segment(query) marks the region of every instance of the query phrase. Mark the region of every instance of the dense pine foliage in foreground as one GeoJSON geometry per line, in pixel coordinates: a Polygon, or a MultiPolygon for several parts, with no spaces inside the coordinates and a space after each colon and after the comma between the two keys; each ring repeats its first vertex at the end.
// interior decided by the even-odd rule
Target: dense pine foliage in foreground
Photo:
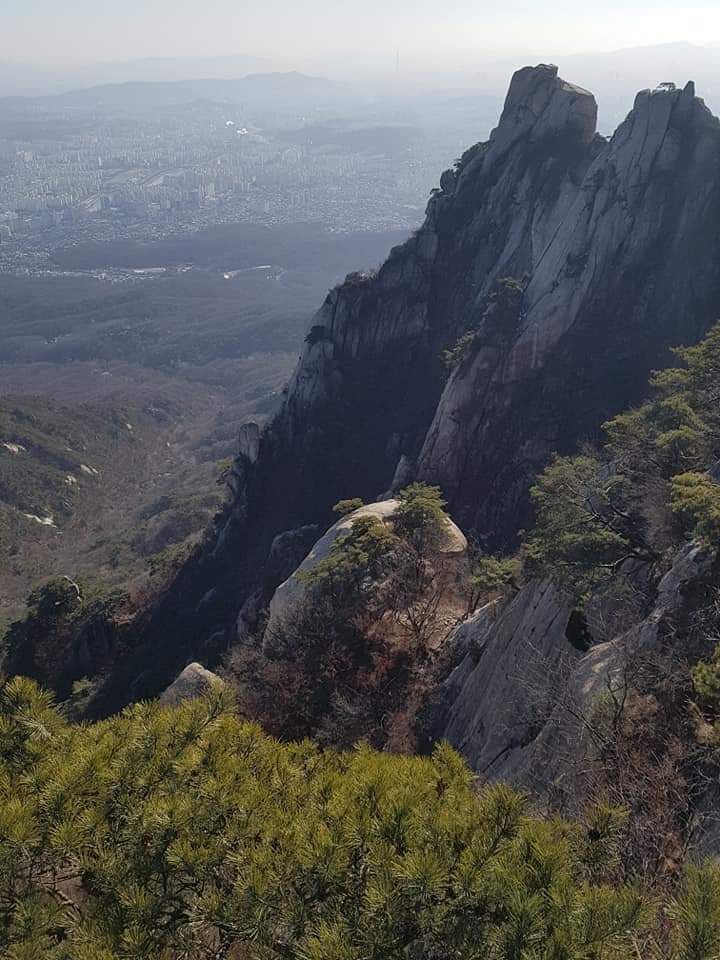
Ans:
{"type": "Polygon", "coordinates": [[[454,752],[442,746],[430,759],[388,756],[362,748],[350,753],[322,752],[308,742],[283,746],[237,718],[221,689],[207,699],[172,708],[143,703],[106,722],[87,726],[69,724],[36,685],[17,677],[0,686],[0,955],[9,960],[115,960],[121,958],[301,958],[327,960],[394,957],[585,960],[648,956],[656,951],[653,929],[671,930],[666,946],[678,960],[716,957],[720,919],[719,886],[713,870],[697,871],[680,901],[659,907],[637,889],[612,883],[618,814],[599,808],[585,825],[531,818],[521,797],[502,786],[476,793],[468,770],[454,752]]]}

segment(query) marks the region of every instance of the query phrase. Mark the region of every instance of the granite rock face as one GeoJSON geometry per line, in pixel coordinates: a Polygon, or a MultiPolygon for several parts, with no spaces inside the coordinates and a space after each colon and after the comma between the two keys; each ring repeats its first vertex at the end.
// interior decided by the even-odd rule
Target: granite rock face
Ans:
{"type": "Polygon", "coordinates": [[[435,739],[449,741],[465,758],[475,771],[490,779],[517,780],[526,766],[528,749],[553,711],[565,681],[582,654],[568,637],[573,605],[548,581],[528,585],[501,611],[484,609],[457,630],[465,633],[469,649],[460,663],[450,675],[438,693],[446,713],[436,722],[435,739]]]}
{"type": "Polygon", "coordinates": [[[462,753],[474,770],[491,780],[505,780],[541,795],[564,779],[584,749],[582,716],[588,716],[597,697],[610,688],[620,692],[626,660],[655,652],[688,602],[688,595],[711,571],[715,554],[691,542],[678,553],[671,569],[660,581],[646,617],[621,635],[596,644],[588,633],[577,628],[577,616],[569,599],[549,582],[529,583],[499,612],[489,617],[485,609],[457,630],[471,633],[467,653],[434,698],[443,705],[435,714],[432,740],[447,740],[462,753]]]}
{"type": "Polygon", "coordinates": [[[441,179],[429,202],[424,223],[404,245],[394,248],[376,274],[353,274],[329,295],[313,320],[279,414],[263,431],[246,424],[231,479],[232,500],[217,527],[215,541],[188,564],[148,625],[147,637],[168,636],[160,667],[150,666],[145,695],[167,684],[167,663],[178,669],[212,636],[218,652],[235,638],[239,610],[259,589],[264,603],[282,578],[272,577],[269,556],[277,534],[314,525],[327,530],[335,501],[356,496],[370,502],[416,479],[440,485],[454,520],[491,551],[512,546],[531,520],[529,486],[554,453],[574,452],[579,440],[595,437],[604,421],[643,397],[649,372],[670,362],[670,347],[698,340],[720,315],[720,125],[692,88],[641,91],[629,116],[609,141],[595,133],[596,104],[591,94],[558,78],[557,67],[538,64],[514,74],[500,121],[487,142],[472,146],[441,179]],[[461,337],[465,346],[449,376],[440,359],[461,337]],[[204,596],[213,598],[191,616],[204,596]]]}
{"type": "Polygon", "coordinates": [[[720,211],[720,127],[689,84],[684,90],[645,91],[638,95],[632,112],[591,164],[559,226],[534,263],[518,312],[517,325],[504,349],[489,348],[481,325],[472,356],[455,371],[443,394],[419,458],[419,475],[440,483],[466,523],[490,537],[512,529],[512,514],[519,502],[524,512],[526,486],[554,451],[571,450],[579,436],[592,435],[603,420],[637,396],[651,367],[665,362],[669,345],[696,340],[715,319],[718,307],[718,215],[720,211]]]}

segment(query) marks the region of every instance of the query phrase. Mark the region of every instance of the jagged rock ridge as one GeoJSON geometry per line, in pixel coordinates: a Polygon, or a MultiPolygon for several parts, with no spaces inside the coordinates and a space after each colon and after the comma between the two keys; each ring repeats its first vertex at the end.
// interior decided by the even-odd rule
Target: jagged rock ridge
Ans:
{"type": "MultiPolygon", "coordinates": [[[[513,79],[501,121],[487,143],[471,148],[441,180],[441,187],[430,200],[425,223],[408,242],[394,250],[375,276],[355,274],[330,294],[314,320],[281,413],[262,438],[252,472],[242,463],[247,500],[264,511],[266,501],[282,486],[283,525],[294,526],[306,516],[316,515],[350,490],[368,498],[387,488],[399,462],[414,464],[442,393],[445,375],[439,356],[466,328],[480,323],[497,278],[530,276],[572,204],[584,176],[604,142],[595,135],[596,105],[591,95],[558,79],[556,67],[543,66],[519,71],[513,79]]],[[[231,517],[231,526],[246,519],[244,508],[231,517]]],[[[504,349],[504,335],[498,334],[498,349],[504,349]]]]}
{"type": "MultiPolygon", "coordinates": [[[[529,518],[528,486],[553,453],[573,450],[581,438],[594,435],[603,421],[642,396],[649,371],[666,363],[670,346],[697,340],[720,314],[720,126],[688,83],[684,89],[661,89],[639,93],[632,113],[608,142],[595,133],[596,104],[591,94],[560,79],[554,66],[542,65],[515,73],[500,121],[487,142],[473,146],[442,178],[429,203],[425,222],[412,238],[392,251],[376,275],[352,275],[330,294],[315,317],[280,413],[263,433],[247,426],[232,478],[233,497],[213,544],[184,569],[166,602],[149,618],[146,637],[165,637],[131,696],[152,694],[190,658],[201,655],[209,662],[234,639],[238,612],[252,595],[255,609],[294,568],[289,562],[280,579],[266,564],[273,544],[284,531],[328,527],[334,501],[356,495],[368,500],[414,478],[440,483],[457,522],[492,548],[512,543],[529,518]],[[466,352],[448,379],[439,356],[467,331],[473,335],[466,352]]],[[[124,691],[139,669],[128,665],[115,688],[124,691]]]]}
{"type": "Polygon", "coordinates": [[[517,328],[503,351],[488,345],[481,329],[473,355],[456,371],[446,388],[420,454],[419,474],[443,485],[463,520],[489,536],[511,531],[515,505],[522,507],[527,485],[554,450],[570,450],[583,435],[592,435],[601,421],[632,400],[651,367],[664,360],[668,346],[696,340],[717,317],[720,272],[718,268],[720,181],[720,126],[688,83],[684,90],[643,91],[636,99],[633,111],[593,162],[563,219],[533,266],[519,310],[517,328]]]}
{"type": "Polygon", "coordinates": [[[636,398],[650,369],[666,360],[669,346],[697,339],[716,317],[719,305],[720,126],[689,84],[684,88],[640,92],[631,113],[608,143],[595,134],[596,105],[592,95],[559,79],[555,66],[522,69],[514,76],[500,122],[487,143],[472,148],[441,180],[441,188],[430,200],[425,223],[411,240],[393,251],[376,276],[352,277],[331,293],[315,319],[280,415],[260,441],[257,465],[245,485],[250,501],[265,512],[266,491],[282,487],[287,505],[285,527],[317,518],[332,500],[352,493],[370,497],[387,488],[398,465],[405,480],[413,476],[440,483],[461,523],[495,544],[510,542],[527,516],[527,486],[554,450],[572,450],[579,437],[593,435],[603,420],[636,398]],[[471,349],[445,385],[438,354],[465,330],[477,332],[471,349]],[[510,308],[499,312],[492,296],[498,279],[512,277],[526,288],[510,308]]]}

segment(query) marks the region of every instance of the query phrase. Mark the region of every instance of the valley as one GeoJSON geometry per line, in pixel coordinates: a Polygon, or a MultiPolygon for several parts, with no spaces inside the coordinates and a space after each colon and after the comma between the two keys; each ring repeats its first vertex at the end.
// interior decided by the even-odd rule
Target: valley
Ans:
{"type": "Polygon", "coordinates": [[[316,226],[271,229],[237,226],[173,244],[165,242],[124,251],[98,245],[75,253],[74,270],[60,269],[41,277],[4,276],[0,278],[0,427],[3,442],[20,448],[0,447],[1,500],[5,527],[0,608],[6,623],[19,614],[31,588],[53,575],[89,576],[112,587],[148,588],[148,559],[176,547],[179,557],[200,536],[224,500],[221,472],[235,453],[238,428],[248,417],[264,418],[274,411],[296,358],[311,313],[331,285],[359,264],[374,265],[403,234],[348,234],[336,239],[316,226]],[[57,443],[66,448],[67,463],[48,449],[57,443]],[[83,473],[77,466],[84,455],[95,473],[83,473]],[[30,517],[54,518],[50,525],[30,517]]]}

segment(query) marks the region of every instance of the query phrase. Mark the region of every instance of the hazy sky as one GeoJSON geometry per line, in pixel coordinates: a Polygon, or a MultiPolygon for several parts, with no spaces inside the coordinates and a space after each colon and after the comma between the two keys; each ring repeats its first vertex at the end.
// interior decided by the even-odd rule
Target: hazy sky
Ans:
{"type": "Polygon", "coordinates": [[[720,42],[720,4],[715,0],[605,0],[601,3],[580,3],[574,0],[388,0],[232,0],[64,0],[2,0],[0,60],[53,63],[86,62],[151,56],[206,55],[241,53],[302,60],[354,52],[372,59],[389,55],[397,46],[408,59],[427,57],[434,67],[491,52],[581,52],[685,40],[696,43],[720,42]]]}

